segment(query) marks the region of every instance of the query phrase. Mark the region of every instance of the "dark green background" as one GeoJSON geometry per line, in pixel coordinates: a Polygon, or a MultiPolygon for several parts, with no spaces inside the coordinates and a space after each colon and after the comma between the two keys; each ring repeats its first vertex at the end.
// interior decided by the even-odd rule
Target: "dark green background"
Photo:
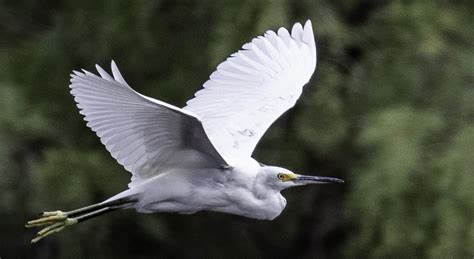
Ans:
{"type": "Polygon", "coordinates": [[[221,1],[175,1],[59,0],[43,1],[22,0],[18,1],[0,1],[0,258],[9,258],[284,258],[471,258],[474,254],[474,35],[473,31],[474,1],[371,1],[367,0],[265,1],[243,0],[221,1]],[[126,188],[130,175],[116,163],[82,119],[69,92],[68,86],[70,70],[82,68],[93,70],[96,63],[108,68],[111,59],[115,60],[128,82],[139,92],[182,107],[219,63],[253,37],[281,26],[289,27],[295,22],[309,19],[313,21],[318,51],[318,68],[297,106],[285,115],[267,132],[253,156],[261,162],[286,167],[298,173],[343,177],[347,184],[304,187],[284,191],[288,201],[287,209],[275,221],[259,221],[231,215],[203,212],[192,215],[162,214],[139,214],[129,210],[116,212],[73,227],[33,245],[28,244],[35,231],[23,228],[24,222],[43,210],[72,209],[101,201],[126,188]]]}

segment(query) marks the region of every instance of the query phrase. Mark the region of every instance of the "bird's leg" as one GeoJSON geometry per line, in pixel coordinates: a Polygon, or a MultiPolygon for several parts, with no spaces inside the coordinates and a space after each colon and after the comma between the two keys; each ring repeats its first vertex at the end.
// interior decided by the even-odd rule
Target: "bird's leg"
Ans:
{"type": "Polygon", "coordinates": [[[38,232],[35,238],[31,240],[32,244],[51,234],[63,230],[65,227],[79,223],[89,219],[127,206],[137,201],[131,197],[124,198],[112,201],[95,204],[67,212],[59,211],[42,212],[39,219],[29,221],[24,225],[28,228],[37,227],[45,227],[38,232]]]}

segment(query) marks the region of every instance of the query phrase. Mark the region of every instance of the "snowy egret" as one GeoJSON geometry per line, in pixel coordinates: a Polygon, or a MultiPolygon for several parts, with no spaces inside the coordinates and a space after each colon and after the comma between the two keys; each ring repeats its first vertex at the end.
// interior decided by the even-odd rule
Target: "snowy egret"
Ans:
{"type": "Polygon", "coordinates": [[[132,208],[141,213],[164,212],[173,212],[189,214],[204,210],[228,213],[259,219],[272,220],[280,214],[286,205],[286,200],[279,192],[289,187],[319,183],[339,183],[344,181],[337,178],[299,175],[280,167],[262,165],[251,157],[254,148],[264,133],[277,118],[294,105],[301,94],[304,85],[309,81],[316,67],[316,49],[311,22],[308,20],[303,27],[299,22],[293,25],[291,32],[281,27],[277,32],[269,31],[247,43],[241,49],[219,65],[209,79],[183,109],[137,93],[127,84],[113,61],[111,65],[112,76],[96,65],[99,76],[84,70],[71,74],[71,92],[89,127],[95,132],[112,156],[132,174],[128,189],[100,203],[67,212],[58,211],[44,212],[39,219],[28,221],[25,227],[44,227],[31,242],[35,242],[66,227],[117,209],[132,208]]]}

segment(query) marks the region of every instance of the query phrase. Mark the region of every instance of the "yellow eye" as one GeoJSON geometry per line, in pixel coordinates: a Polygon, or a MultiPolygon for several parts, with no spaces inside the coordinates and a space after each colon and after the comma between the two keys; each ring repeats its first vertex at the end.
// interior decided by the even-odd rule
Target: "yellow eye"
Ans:
{"type": "Polygon", "coordinates": [[[283,180],[281,181],[285,180],[286,176],[285,178],[285,174],[280,173],[277,175],[278,179],[283,180]]]}

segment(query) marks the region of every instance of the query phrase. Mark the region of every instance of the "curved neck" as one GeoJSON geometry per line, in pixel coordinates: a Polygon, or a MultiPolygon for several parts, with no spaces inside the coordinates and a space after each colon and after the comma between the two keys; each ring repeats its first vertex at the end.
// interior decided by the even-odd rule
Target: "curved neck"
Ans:
{"type": "Polygon", "coordinates": [[[281,190],[277,188],[272,188],[275,186],[268,185],[267,178],[263,173],[260,173],[256,175],[252,188],[252,191],[255,197],[259,199],[265,199],[270,195],[272,195],[279,194],[281,190]]]}

